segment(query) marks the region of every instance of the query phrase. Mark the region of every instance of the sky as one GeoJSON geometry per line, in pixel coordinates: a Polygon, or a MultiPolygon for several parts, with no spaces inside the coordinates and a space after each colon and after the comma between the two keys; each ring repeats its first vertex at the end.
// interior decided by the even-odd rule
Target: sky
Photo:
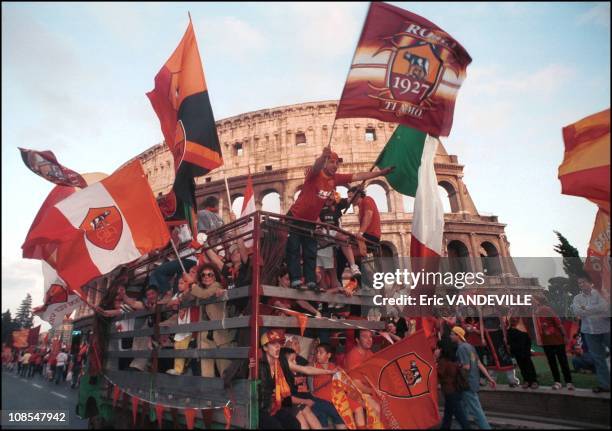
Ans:
{"type": "MultiPolygon", "coordinates": [[[[53,151],[61,164],[77,172],[112,172],[124,162],[163,140],[159,122],[144,94],[152,89],[154,77],[183,37],[191,13],[215,118],[220,119],[263,108],[339,98],[367,11],[368,3],[181,3],[2,3],[2,312],[9,308],[14,313],[28,291],[35,306],[42,303],[43,285],[40,261],[21,259],[21,247],[31,223],[53,185],[26,169],[16,147],[53,151]]],[[[610,107],[610,4],[598,2],[562,3],[439,3],[391,2],[436,23],[464,46],[473,59],[457,99],[451,136],[442,140],[448,152],[457,155],[464,168],[464,181],[480,213],[496,215],[505,227],[513,257],[554,256],[555,229],[561,232],[585,255],[596,212],[595,205],[582,198],[561,195],[556,171],[563,158],[562,127],[610,107]]]]}

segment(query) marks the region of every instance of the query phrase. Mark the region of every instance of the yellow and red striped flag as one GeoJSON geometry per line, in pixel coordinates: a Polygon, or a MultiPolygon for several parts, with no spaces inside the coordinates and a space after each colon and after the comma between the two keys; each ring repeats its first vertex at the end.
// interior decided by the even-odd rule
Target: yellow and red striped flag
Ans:
{"type": "Polygon", "coordinates": [[[598,205],[606,214],[610,215],[610,109],[606,109],[563,128],[563,136],[565,147],[564,160],[559,167],[558,176],[561,182],[563,194],[585,197],[598,205]]]}

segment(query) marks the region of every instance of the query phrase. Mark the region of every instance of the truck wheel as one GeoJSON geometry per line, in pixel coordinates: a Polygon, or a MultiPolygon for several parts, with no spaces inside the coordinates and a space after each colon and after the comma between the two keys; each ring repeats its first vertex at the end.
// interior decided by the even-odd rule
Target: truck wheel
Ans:
{"type": "Polygon", "coordinates": [[[102,416],[97,415],[89,418],[88,423],[88,429],[93,429],[91,430],[100,429],[107,429],[109,428],[106,423],[106,422],[102,416]]]}

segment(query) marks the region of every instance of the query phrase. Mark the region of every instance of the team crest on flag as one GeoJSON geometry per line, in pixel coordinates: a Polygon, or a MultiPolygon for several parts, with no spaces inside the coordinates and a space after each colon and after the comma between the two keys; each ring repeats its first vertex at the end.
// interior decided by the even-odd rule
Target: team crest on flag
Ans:
{"type": "Polygon", "coordinates": [[[380,390],[391,396],[401,398],[407,398],[418,397],[429,393],[429,381],[432,370],[432,366],[415,353],[412,352],[401,356],[388,363],[381,371],[378,385],[380,390]]]}
{"type": "MultiPolygon", "coordinates": [[[[426,43],[410,41],[410,38],[402,37],[399,42],[406,46],[399,46],[393,41],[393,51],[387,68],[388,72],[387,86],[393,99],[402,102],[407,102],[415,105],[419,105],[430,96],[441,79],[442,75],[442,62],[433,45],[426,43]]],[[[380,96],[384,98],[385,90],[380,96]]]]}
{"type": "Polygon", "coordinates": [[[90,208],[82,223],[79,227],[85,231],[85,236],[91,243],[100,248],[107,250],[114,250],[118,243],[121,237],[123,229],[123,222],[122,217],[118,209],[114,206],[99,208],[90,208]]]}

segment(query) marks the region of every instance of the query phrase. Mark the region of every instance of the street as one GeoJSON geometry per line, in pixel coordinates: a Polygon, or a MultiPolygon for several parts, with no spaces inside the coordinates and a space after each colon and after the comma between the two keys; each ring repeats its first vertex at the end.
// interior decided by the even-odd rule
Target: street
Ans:
{"type": "MultiPolygon", "coordinates": [[[[15,372],[2,371],[2,408],[3,412],[30,410],[35,413],[62,410],[68,413],[66,425],[56,426],[46,424],[39,427],[62,429],[87,429],[87,421],[77,417],[75,412],[78,395],[78,389],[71,389],[69,383],[61,382],[57,385],[53,382],[49,382],[38,375],[27,379],[17,376],[15,372]]],[[[30,429],[38,426],[34,423],[30,423],[10,426],[4,422],[1,428],[14,429],[30,429]]]]}

